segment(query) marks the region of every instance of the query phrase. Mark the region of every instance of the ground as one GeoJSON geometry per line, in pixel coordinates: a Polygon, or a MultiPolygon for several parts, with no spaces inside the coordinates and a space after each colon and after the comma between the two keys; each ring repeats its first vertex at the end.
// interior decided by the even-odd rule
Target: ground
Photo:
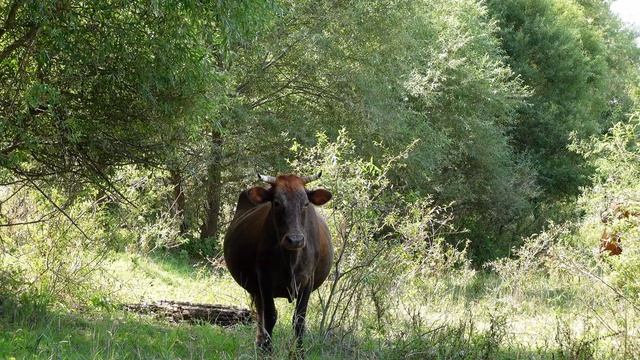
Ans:
{"type": "MultiPolygon", "coordinates": [[[[427,294],[416,291],[406,294],[404,301],[423,300],[424,305],[411,310],[398,306],[403,301],[389,305],[401,309],[391,314],[391,322],[381,331],[372,319],[356,334],[329,333],[321,336],[317,327],[318,303],[312,303],[306,347],[308,359],[394,358],[485,359],[592,358],[638,358],[630,344],[637,340],[638,320],[631,318],[612,319],[604,304],[593,303],[583,291],[593,286],[583,278],[582,285],[571,282],[550,284],[543,279],[531,278],[529,284],[501,290],[500,296],[496,294],[497,274],[477,273],[464,283],[440,279],[427,294]],[[415,309],[419,311],[422,324],[410,326],[400,325],[411,320],[415,309]],[[622,337],[618,326],[623,320],[628,331],[622,337]]],[[[2,324],[0,336],[0,358],[73,359],[246,359],[259,357],[253,343],[255,324],[224,328],[207,324],[177,324],[147,316],[128,313],[120,309],[120,304],[140,301],[169,300],[224,304],[245,307],[251,306],[248,297],[223,268],[214,269],[208,262],[195,262],[180,254],[161,253],[151,256],[115,254],[107,264],[105,272],[95,274],[97,282],[110,291],[94,297],[89,304],[68,307],[55,306],[47,311],[18,309],[13,321],[2,324]]],[[[291,325],[292,304],[281,298],[276,304],[280,315],[275,331],[275,358],[287,358],[294,340],[291,325]]],[[[619,308],[634,316],[621,303],[619,308]]]]}

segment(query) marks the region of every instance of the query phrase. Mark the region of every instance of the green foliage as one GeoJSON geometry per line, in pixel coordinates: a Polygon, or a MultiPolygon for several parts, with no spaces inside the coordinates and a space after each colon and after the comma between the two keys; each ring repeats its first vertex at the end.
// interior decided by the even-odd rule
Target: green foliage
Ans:
{"type": "Polygon", "coordinates": [[[171,210],[172,201],[171,196],[171,185],[166,183],[166,173],[162,171],[147,170],[143,168],[130,166],[121,168],[115,174],[116,181],[120,184],[117,188],[119,193],[131,203],[123,204],[108,196],[100,200],[105,203],[105,209],[98,214],[101,224],[109,233],[113,241],[110,245],[110,249],[146,253],[158,248],[167,249],[176,247],[185,241],[180,235],[179,219],[171,210]]]}
{"type": "Polygon", "coordinates": [[[112,243],[111,234],[95,219],[102,211],[102,205],[92,201],[76,201],[72,206],[61,193],[55,193],[55,200],[64,205],[64,213],[55,208],[49,200],[36,192],[9,187],[2,190],[3,204],[11,210],[3,214],[2,222],[14,225],[0,227],[0,237],[3,245],[0,259],[2,278],[2,294],[17,307],[31,307],[33,303],[45,305],[71,305],[85,302],[97,288],[89,279],[89,275],[98,270],[112,243]],[[72,224],[68,218],[75,219],[72,224]]]}
{"type": "Polygon", "coordinates": [[[195,128],[192,119],[208,110],[207,93],[216,86],[217,77],[211,66],[212,59],[206,50],[206,34],[199,28],[208,22],[195,8],[168,2],[159,2],[152,6],[117,1],[92,3],[76,8],[65,2],[28,3],[23,6],[17,1],[12,1],[18,8],[16,22],[22,24],[33,23],[38,29],[37,37],[26,48],[9,54],[0,67],[0,74],[8,85],[2,89],[3,109],[0,115],[2,126],[3,167],[18,176],[44,176],[54,174],[58,177],[87,176],[104,186],[105,180],[99,176],[111,166],[129,163],[156,163],[174,149],[170,145],[189,137],[195,128]]]}
{"type": "Polygon", "coordinates": [[[337,327],[346,332],[359,332],[368,328],[367,323],[376,323],[375,330],[383,335],[393,323],[393,310],[398,304],[399,296],[408,284],[428,284],[430,276],[472,274],[465,249],[461,251],[445,243],[443,237],[454,230],[450,208],[437,206],[430,199],[409,201],[393,190],[393,185],[388,176],[394,169],[401,168],[416,144],[412,144],[403,152],[395,155],[379,145],[383,157],[378,161],[361,157],[354,142],[343,129],[333,143],[323,134],[318,135],[317,145],[308,149],[294,142],[292,149],[296,155],[290,166],[298,173],[311,173],[322,170],[323,175],[315,185],[325,187],[335,194],[324,212],[331,230],[335,249],[335,262],[326,287],[319,294],[319,332],[326,333],[337,327]]]}
{"type": "MultiPolygon", "coordinates": [[[[409,128],[412,133],[424,138],[426,142],[416,155],[418,162],[411,164],[423,169],[423,180],[416,184],[443,200],[457,202],[457,215],[465,226],[483,228],[472,234],[492,231],[486,225],[510,226],[516,218],[524,217],[530,209],[529,199],[537,195],[531,167],[513,153],[506,133],[514,124],[514,112],[528,94],[527,90],[505,64],[496,34],[498,29],[481,4],[471,1],[454,4],[444,1],[426,4],[417,23],[408,27],[415,30],[411,38],[418,41],[413,65],[404,83],[407,106],[418,114],[427,127],[421,133],[409,128]]],[[[476,249],[489,245],[476,236],[476,249]]],[[[405,171],[405,178],[417,175],[405,171]]],[[[503,231],[493,231],[493,237],[503,231]]]]}
{"type": "MultiPolygon", "coordinates": [[[[282,141],[282,133],[308,146],[315,142],[314,134],[322,130],[334,138],[342,127],[348,129],[365,157],[379,158],[376,141],[399,153],[405,144],[420,140],[408,160],[408,166],[391,171],[388,179],[411,196],[431,197],[440,204],[454,203],[457,226],[469,230],[470,252],[480,261],[502,255],[543,222],[534,209],[554,208],[554,204],[539,205],[541,200],[575,193],[590,171],[580,157],[566,149],[571,130],[582,138],[615,121],[628,109],[638,52],[629,33],[624,31],[600,1],[555,0],[493,2],[440,0],[427,2],[402,0],[392,3],[283,1],[279,2],[220,2],[204,5],[194,2],[160,1],[148,4],[106,2],[75,8],[63,2],[7,2],[16,6],[15,21],[0,38],[5,56],[0,75],[10,85],[2,89],[0,164],[7,182],[31,179],[61,185],[79,195],[90,183],[123,202],[114,181],[120,168],[128,164],[164,168],[179,175],[180,189],[187,201],[173,214],[180,218],[180,232],[194,252],[213,253],[218,233],[202,232],[201,222],[226,221],[224,210],[235,200],[237,188],[256,167],[282,172],[289,168],[284,160],[290,144],[282,141]],[[34,38],[13,49],[10,41],[29,31],[31,23],[38,31],[34,38]]],[[[11,5],[2,14],[9,18],[11,5]]]]}
{"type": "Polygon", "coordinates": [[[629,32],[622,30],[622,25],[610,12],[606,4],[600,1],[548,0],[510,0],[488,2],[491,15],[496,18],[500,27],[500,36],[511,68],[534,93],[518,111],[517,125],[512,132],[517,150],[531,157],[538,170],[537,182],[545,189],[543,196],[556,199],[568,195],[578,195],[579,187],[587,184],[591,169],[580,156],[568,150],[569,134],[573,131],[581,140],[597,133],[617,121],[621,121],[623,113],[631,108],[630,90],[636,84],[638,51],[629,32]]]}
{"type": "Polygon", "coordinates": [[[479,1],[454,2],[442,0],[433,2],[400,1],[392,5],[357,1],[350,4],[306,2],[290,7],[281,24],[252,47],[242,50],[237,70],[246,72],[239,85],[244,121],[239,121],[240,141],[228,145],[229,152],[245,151],[251,154],[237,162],[249,171],[255,165],[243,163],[248,159],[281,172],[290,170],[280,159],[285,156],[288,143],[281,141],[283,132],[304,145],[313,144],[315,132],[322,131],[335,138],[340,127],[346,128],[365,157],[379,158],[376,141],[399,153],[406,144],[421,139],[409,157],[408,166],[391,171],[388,178],[398,187],[422,197],[432,195],[441,203],[456,202],[455,213],[461,227],[472,228],[472,248],[478,257],[491,257],[490,245],[505,249],[519,232],[518,223],[531,209],[530,199],[537,195],[534,170],[526,159],[513,153],[507,132],[514,124],[514,113],[529,92],[506,65],[497,35],[497,27],[479,1]],[[262,136],[252,137],[251,132],[259,132],[262,136]]]}

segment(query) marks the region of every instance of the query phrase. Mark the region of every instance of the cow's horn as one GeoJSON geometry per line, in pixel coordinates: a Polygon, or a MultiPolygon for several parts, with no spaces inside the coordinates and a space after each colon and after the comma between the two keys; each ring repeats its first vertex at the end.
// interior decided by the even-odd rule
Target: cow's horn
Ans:
{"type": "Polygon", "coordinates": [[[317,174],[309,176],[302,177],[302,180],[305,184],[316,180],[320,178],[322,174],[322,171],[321,171],[317,173],[317,174]]]}
{"type": "Polygon", "coordinates": [[[272,176],[264,175],[257,173],[259,180],[260,180],[273,185],[276,181],[276,178],[272,176]]]}

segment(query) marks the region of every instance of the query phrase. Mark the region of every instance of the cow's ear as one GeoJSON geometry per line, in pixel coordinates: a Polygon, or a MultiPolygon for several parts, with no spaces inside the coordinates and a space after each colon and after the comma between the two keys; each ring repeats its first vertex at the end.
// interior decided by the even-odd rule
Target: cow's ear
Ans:
{"type": "Polygon", "coordinates": [[[272,198],[272,192],[268,190],[261,187],[254,187],[248,190],[248,197],[250,201],[254,204],[261,204],[270,201],[272,198]]]}
{"type": "Polygon", "coordinates": [[[332,198],[332,194],[328,191],[324,189],[315,189],[317,190],[309,191],[308,193],[308,197],[309,201],[315,205],[322,205],[326,203],[332,198]]]}

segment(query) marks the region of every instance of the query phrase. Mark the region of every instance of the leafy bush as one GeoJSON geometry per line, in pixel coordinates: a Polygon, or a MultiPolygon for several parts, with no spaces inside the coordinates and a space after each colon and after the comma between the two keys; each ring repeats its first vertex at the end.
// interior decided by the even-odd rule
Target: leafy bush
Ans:
{"type": "Polygon", "coordinates": [[[634,298],[636,303],[640,304],[640,279],[637,275],[640,271],[640,181],[640,112],[636,112],[628,123],[619,123],[613,126],[605,136],[587,141],[575,141],[572,147],[586,158],[595,169],[594,185],[584,191],[578,202],[585,215],[574,241],[588,247],[597,247],[601,238],[607,237],[612,241],[618,242],[622,249],[622,253],[616,257],[602,256],[602,265],[612,270],[608,273],[611,282],[634,298]]]}
{"type": "Polygon", "coordinates": [[[24,305],[33,301],[45,305],[51,303],[78,304],[89,297],[89,293],[95,289],[89,280],[89,274],[95,270],[108,253],[108,235],[95,221],[101,210],[101,206],[89,200],[71,202],[66,196],[58,191],[51,191],[47,194],[19,187],[5,187],[1,190],[5,200],[3,206],[5,211],[3,221],[12,225],[0,228],[0,237],[2,244],[0,251],[0,261],[2,265],[2,290],[10,292],[16,303],[24,305]]]}
{"type": "Polygon", "coordinates": [[[318,135],[316,145],[309,148],[294,143],[295,160],[290,163],[296,173],[312,173],[321,170],[324,174],[314,186],[324,186],[334,193],[334,198],[324,210],[334,239],[335,257],[332,273],[319,294],[321,315],[318,324],[321,333],[326,334],[336,332],[346,334],[373,328],[379,332],[394,331],[395,317],[406,291],[414,284],[421,283],[426,284],[428,278],[439,275],[470,271],[470,264],[466,255],[466,248],[459,250],[444,241],[443,236],[453,230],[450,206],[438,206],[429,198],[405,198],[396,191],[388,177],[390,171],[401,166],[416,143],[410,145],[400,154],[390,154],[381,143],[377,145],[383,155],[379,161],[367,160],[360,157],[356,147],[343,129],[332,143],[325,134],[318,135]]]}
{"type": "Polygon", "coordinates": [[[106,194],[100,191],[65,189],[54,186],[45,186],[45,183],[21,184],[0,187],[0,198],[2,202],[2,222],[4,226],[0,227],[0,292],[4,307],[16,309],[38,304],[41,308],[53,304],[68,306],[84,306],[106,290],[92,280],[94,272],[101,271],[102,262],[114,251],[126,250],[147,253],[158,248],[171,248],[184,241],[178,234],[178,220],[170,213],[166,187],[162,182],[162,177],[146,171],[126,167],[121,169],[115,180],[120,180],[117,195],[136,205],[130,205],[120,198],[113,198],[116,194],[106,194]]]}
{"type": "Polygon", "coordinates": [[[172,209],[173,198],[171,197],[172,185],[166,183],[167,174],[163,171],[153,171],[132,167],[123,167],[117,173],[117,179],[120,184],[119,191],[126,200],[106,198],[105,210],[101,214],[101,225],[114,236],[111,243],[114,249],[128,249],[132,251],[149,252],[159,248],[173,248],[185,242],[180,235],[180,225],[181,219],[172,209]]]}

